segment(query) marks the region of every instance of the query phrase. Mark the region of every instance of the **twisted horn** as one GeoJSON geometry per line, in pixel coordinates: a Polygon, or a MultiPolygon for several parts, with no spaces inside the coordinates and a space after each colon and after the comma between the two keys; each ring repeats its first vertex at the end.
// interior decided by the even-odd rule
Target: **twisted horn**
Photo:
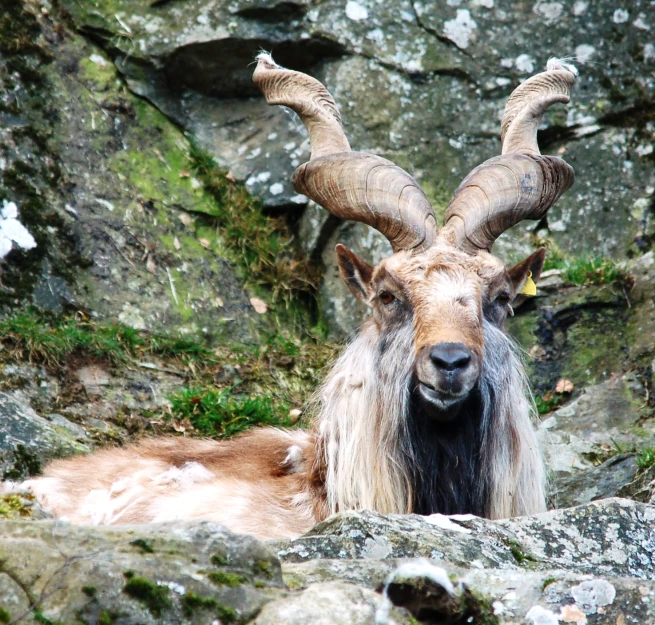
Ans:
{"type": "Polygon", "coordinates": [[[310,136],[311,152],[310,160],[295,171],[292,178],[294,189],[310,198],[334,215],[344,219],[362,222],[378,230],[390,241],[394,252],[401,250],[424,251],[436,241],[437,227],[432,206],[418,184],[409,174],[386,159],[370,154],[353,152],[343,131],[340,115],[334,99],[321,83],[308,75],[277,66],[269,54],[259,54],[253,80],[262,91],[268,103],[284,105],[295,111],[304,123],[310,136]]]}
{"type": "Polygon", "coordinates": [[[537,142],[537,129],[546,110],[556,102],[569,103],[569,90],[578,72],[573,66],[551,58],[545,72],[536,75],[527,80],[512,93],[506,105],[501,126],[502,155],[488,160],[473,170],[461,183],[447,209],[441,236],[450,243],[470,253],[480,250],[490,250],[497,238],[504,232],[524,219],[539,220],[574,182],[574,170],[559,157],[541,156],[537,142]]]}

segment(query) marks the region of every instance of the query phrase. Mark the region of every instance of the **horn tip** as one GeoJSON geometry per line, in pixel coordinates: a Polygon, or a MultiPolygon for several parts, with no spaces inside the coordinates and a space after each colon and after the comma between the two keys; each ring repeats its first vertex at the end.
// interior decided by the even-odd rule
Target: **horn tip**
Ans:
{"type": "Polygon", "coordinates": [[[255,58],[257,62],[257,69],[276,69],[281,68],[274,61],[272,55],[268,52],[262,50],[255,58]]]}
{"type": "Polygon", "coordinates": [[[579,72],[576,66],[569,62],[564,58],[552,57],[547,61],[546,70],[551,71],[562,70],[567,71],[577,78],[579,76],[579,72]]]}

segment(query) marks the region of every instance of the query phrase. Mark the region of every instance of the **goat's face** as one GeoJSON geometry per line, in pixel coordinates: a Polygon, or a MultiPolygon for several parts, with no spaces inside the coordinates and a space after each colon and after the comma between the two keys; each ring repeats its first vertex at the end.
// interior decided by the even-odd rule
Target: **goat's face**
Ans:
{"type": "Polygon", "coordinates": [[[381,339],[400,330],[403,326],[413,328],[413,349],[405,357],[413,360],[413,394],[435,419],[450,420],[457,415],[459,407],[475,388],[480,375],[484,353],[483,320],[502,328],[505,320],[530,274],[535,281],[542,269],[545,253],[540,250],[518,265],[508,270],[500,260],[484,250],[472,256],[448,246],[437,245],[422,253],[399,252],[381,262],[377,267],[371,267],[342,245],[337,248],[340,271],[351,291],[372,309],[372,318],[379,331],[381,339]]]}

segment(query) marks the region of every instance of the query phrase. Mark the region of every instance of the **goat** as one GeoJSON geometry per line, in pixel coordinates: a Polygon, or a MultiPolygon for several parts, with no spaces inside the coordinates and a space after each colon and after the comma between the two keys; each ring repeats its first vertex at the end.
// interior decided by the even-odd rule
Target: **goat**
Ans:
{"type": "Polygon", "coordinates": [[[338,269],[352,293],[371,308],[371,315],[335,364],[313,401],[314,425],[310,431],[254,430],[228,442],[170,438],[145,440],[123,449],[104,449],[88,456],[51,462],[42,476],[25,482],[45,508],[74,523],[108,524],[157,522],[183,518],[212,520],[264,539],[297,536],[332,513],[350,509],[370,509],[385,513],[470,513],[495,519],[545,510],[545,473],[532,424],[532,403],[520,357],[503,327],[514,302],[535,287],[544,263],[544,248],[509,270],[490,251],[500,234],[524,219],[539,219],[573,182],[573,169],[560,158],[540,155],[535,134],[543,113],[555,102],[568,102],[576,68],[551,59],[546,71],[525,81],[509,96],[501,125],[502,153],[474,169],[461,183],[448,207],[441,231],[426,195],[411,176],[385,158],[351,151],[335,101],[321,83],[305,74],[278,67],[269,55],[261,54],[253,77],[270,104],[286,105],[299,115],[310,134],[311,158],[293,173],[293,187],[338,217],[367,223],[389,239],[394,253],[373,268],[341,244],[337,246],[338,269]]]}

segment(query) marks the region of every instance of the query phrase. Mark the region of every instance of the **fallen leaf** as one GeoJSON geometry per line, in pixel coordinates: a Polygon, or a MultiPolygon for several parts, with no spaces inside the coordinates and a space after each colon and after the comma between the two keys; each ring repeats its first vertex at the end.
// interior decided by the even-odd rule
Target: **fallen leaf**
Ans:
{"type": "Polygon", "coordinates": [[[289,411],[290,423],[292,425],[296,424],[299,420],[303,412],[299,409],[295,408],[289,411]]]}
{"type": "Polygon", "coordinates": [[[566,379],[560,379],[557,383],[555,388],[555,392],[559,394],[567,393],[571,393],[574,389],[574,385],[570,380],[566,379]]]}
{"type": "Polygon", "coordinates": [[[217,296],[214,300],[214,303],[216,307],[224,307],[224,302],[222,298],[218,297],[217,296]]]}
{"type": "Polygon", "coordinates": [[[225,177],[226,177],[226,179],[232,182],[234,182],[237,180],[232,172],[233,171],[228,171],[225,177]]]}
{"type": "Polygon", "coordinates": [[[176,250],[180,250],[181,248],[181,244],[177,236],[174,239],[174,246],[176,250]]]}
{"type": "Polygon", "coordinates": [[[188,170],[184,170],[179,173],[179,177],[182,178],[186,178],[190,177],[190,173],[188,170]]]}
{"type": "Polygon", "coordinates": [[[203,247],[208,248],[212,245],[208,239],[201,238],[200,240],[199,238],[199,242],[203,247]]]}
{"type": "Polygon", "coordinates": [[[147,258],[146,264],[146,268],[150,273],[155,274],[156,272],[156,265],[153,259],[152,255],[149,254],[147,258]]]}
{"type": "Polygon", "coordinates": [[[260,314],[265,314],[267,311],[267,304],[262,300],[258,298],[254,297],[250,298],[250,302],[256,312],[260,314]]]}

